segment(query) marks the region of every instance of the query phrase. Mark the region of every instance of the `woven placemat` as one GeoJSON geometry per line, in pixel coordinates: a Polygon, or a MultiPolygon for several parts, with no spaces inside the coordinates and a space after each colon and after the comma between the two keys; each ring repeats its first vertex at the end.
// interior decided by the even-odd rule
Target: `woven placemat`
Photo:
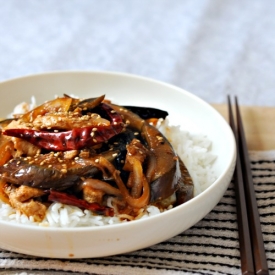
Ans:
{"type": "MultiPolygon", "coordinates": [[[[168,240],[154,246],[127,254],[95,259],[83,259],[69,260],[38,258],[31,256],[0,250],[0,274],[8,274],[8,270],[13,274],[106,274],[119,275],[123,274],[132,275],[140,274],[145,275],[155,275],[206,274],[241,274],[238,235],[236,217],[236,211],[234,187],[232,182],[219,203],[204,219],[188,230],[168,240]]],[[[275,274],[275,151],[266,151],[264,152],[250,152],[252,171],[262,228],[270,274],[275,274]]]]}

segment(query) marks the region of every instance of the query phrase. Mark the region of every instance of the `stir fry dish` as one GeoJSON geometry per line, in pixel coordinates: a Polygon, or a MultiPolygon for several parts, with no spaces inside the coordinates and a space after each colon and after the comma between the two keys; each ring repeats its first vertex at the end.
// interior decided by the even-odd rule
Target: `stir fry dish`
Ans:
{"type": "Polygon", "coordinates": [[[82,100],[66,95],[47,102],[26,113],[11,119],[7,119],[0,122],[0,199],[22,213],[38,222],[44,219],[47,209],[51,203],[56,202],[74,206],[92,211],[95,215],[116,216],[129,220],[135,219],[148,205],[154,205],[161,209],[182,204],[193,197],[193,182],[184,164],[174,151],[169,142],[155,126],[159,118],[165,119],[167,112],[152,108],[114,105],[111,101],[105,99],[105,95],[95,98],[82,100]]]}

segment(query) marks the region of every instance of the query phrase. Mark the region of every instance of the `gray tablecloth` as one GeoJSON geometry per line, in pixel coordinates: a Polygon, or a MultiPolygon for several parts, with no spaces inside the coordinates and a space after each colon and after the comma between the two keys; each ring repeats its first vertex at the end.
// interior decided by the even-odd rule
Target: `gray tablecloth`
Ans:
{"type": "Polygon", "coordinates": [[[225,96],[229,93],[239,95],[240,103],[275,106],[275,6],[273,0],[244,0],[240,1],[224,0],[74,0],[48,0],[44,1],[28,0],[0,0],[0,81],[28,74],[59,70],[102,70],[126,72],[153,78],[179,86],[213,103],[225,102],[225,96]]]}

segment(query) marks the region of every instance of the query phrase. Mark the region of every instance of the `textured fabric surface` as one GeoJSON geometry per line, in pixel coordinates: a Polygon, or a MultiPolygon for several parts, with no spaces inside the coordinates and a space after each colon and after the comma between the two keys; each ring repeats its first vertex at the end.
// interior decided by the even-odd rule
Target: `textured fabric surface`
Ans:
{"type": "Polygon", "coordinates": [[[29,74],[60,70],[102,70],[126,72],[141,75],[174,84],[191,92],[211,103],[223,103],[227,94],[237,94],[242,104],[275,106],[275,53],[275,6],[272,0],[251,1],[211,0],[105,0],[58,0],[37,1],[33,0],[1,0],[0,12],[0,81],[29,74]]]}
{"type": "MultiPolygon", "coordinates": [[[[195,274],[240,274],[240,260],[238,234],[237,228],[234,189],[233,184],[230,184],[229,188],[217,206],[202,220],[194,226],[181,234],[161,243],[145,249],[122,255],[96,259],[63,260],[39,258],[0,250],[0,271],[5,272],[5,268],[16,268],[31,272],[27,274],[41,274],[46,273],[53,274],[53,271],[60,272],[87,274],[103,274],[118,275],[122,274],[133,275],[139,274],[148,275],[172,275],[195,274]]],[[[271,274],[275,274],[275,151],[268,151],[264,152],[251,152],[251,164],[263,235],[269,268],[271,274]]],[[[20,274],[20,271],[11,273],[12,274],[20,274]]]]}

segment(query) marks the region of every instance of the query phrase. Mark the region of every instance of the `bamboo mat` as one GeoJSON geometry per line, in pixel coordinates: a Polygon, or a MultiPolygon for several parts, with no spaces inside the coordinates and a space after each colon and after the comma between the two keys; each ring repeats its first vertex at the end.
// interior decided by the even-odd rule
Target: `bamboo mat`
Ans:
{"type": "MultiPolygon", "coordinates": [[[[243,121],[249,151],[260,151],[275,150],[275,107],[244,106],[241,106],[241,113],[243,121]]],[[[226,104],[210,104],[218,111],[227,119],[228,117],[228,112],[226,104]]]]}

